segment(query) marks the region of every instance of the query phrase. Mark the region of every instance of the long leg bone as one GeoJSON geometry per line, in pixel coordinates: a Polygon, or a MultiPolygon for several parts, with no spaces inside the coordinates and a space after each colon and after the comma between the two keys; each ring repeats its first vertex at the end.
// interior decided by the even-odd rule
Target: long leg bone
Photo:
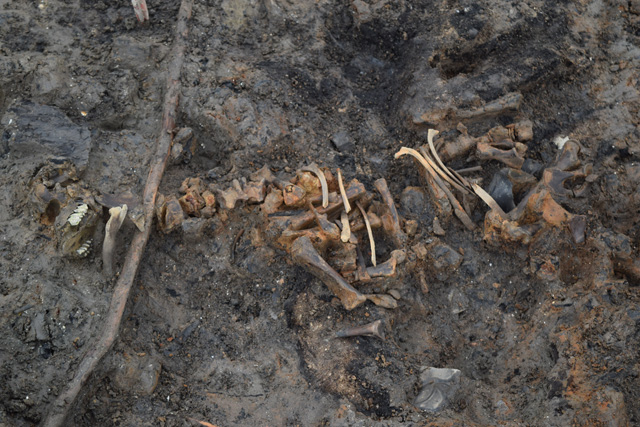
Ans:
{"type": "Polygon", "coordinates": [[[339,274],[319,255],[308,236],[302,236],[294,241],[291,250],[292,257],[296,263],[308,269],[317,277],[324,282],[327,287],[340,299],[345,309],[351,310],[366,301],[366,297],[347,283],[343,277],[339,274]]]}

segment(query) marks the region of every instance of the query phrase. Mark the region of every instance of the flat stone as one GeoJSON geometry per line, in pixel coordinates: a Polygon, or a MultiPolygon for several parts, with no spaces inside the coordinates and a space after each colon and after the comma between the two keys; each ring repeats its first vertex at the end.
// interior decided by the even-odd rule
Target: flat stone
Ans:
{"type": "Polygon", "coordinates": [[[429,367],[421,375],[422,388],[415,400],[414,404],[423,411],[437,412],[445,408],[448,402],[455,394],[459,387],[460,381],[461,371],[457,369],[429,367]]]}
{"type": "Polygon", "coordinates": [[[513,192],[513,186],[507,175],[506,169],[503,169],[494,175],[488,188],[488,192],[498,204],[505,212],[509,212],[515,208],[513,192]]]}
{"type": "Polygon", "coordinates": [[[459,267],[463,260],[463,256],[450,246],[440,240],[441,239],[434,238],[432,242],[427,245],[427,256],[432,262],[432,267],[438,272],[451,272],[459,267]]]}
{"type": "Polygon", "coordinates": [[[332,141],[337,150],[341,152],[349,152],[355,149],[355,143],[351,138],[346,131],[340,131],[332,136],[332,141]]]}
{"type": "Polygon", "coordinates": [[[146,355],[141,356],[125,353],[121,358],[117,366],[115,374],[113,377],[115,386],[123,392],[141,395],[148,395],[152,394],[157,385],[161,369],[161,363],[150,356],[146,355]]]}
{"type": "Polygon", "coordinates": [[[18,101],[10,106],[0,122],[4,129],[0,146],[0,155],[10,154],[13,158],[43,162],[49,160],[56,163],[72,162],[81,174],[87,166],[91,144],[91,133],[86,127],[76,125],[58,108],[25,101],[18,101]]]}

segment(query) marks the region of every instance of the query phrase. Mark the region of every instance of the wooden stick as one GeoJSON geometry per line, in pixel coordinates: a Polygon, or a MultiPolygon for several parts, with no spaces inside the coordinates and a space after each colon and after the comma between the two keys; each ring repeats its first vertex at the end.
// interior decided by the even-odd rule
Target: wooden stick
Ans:
{"type": "Polygon", "coordinates": [[[183,62],[188,30],[187,22],[191,15],[193,0],[182,0],[177,19],[177,32],[172,51],[168,57],[172,58],[168,68],[167,90],[165,95],[162,127],[157,142],[156,152],[152,160],[143,198],[145,221],[144,231],[136,233],[132,240],[125,263],[116,285],[100,338],[90,346],[79,365],[73,379],[69,382],[51,405],[42,426],[51,427],[64,425],[67,416],[82,386],[84,385],[98,363],[111,347],[118,332],[123,312],[152,228],[156,195],[166,164],[172,144],[171,132],[175,126],[180,85],[180,74],[183,62]]]}

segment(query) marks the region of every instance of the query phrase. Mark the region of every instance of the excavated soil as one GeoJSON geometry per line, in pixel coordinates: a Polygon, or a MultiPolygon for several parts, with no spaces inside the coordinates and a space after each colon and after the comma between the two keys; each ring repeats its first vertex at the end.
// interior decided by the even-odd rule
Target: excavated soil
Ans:
{"type": "MultiPolygon", "coordinates": [[[[181,81],[178,127],[192,129],[196,150],[171,159],[159,192],[179,197],[181,182],[195,176],[213,188],[224,189],[266,166],[277,176],[293,176],[296,170],[312,162],[360,181],[377,198],[374,181],[385,177],[409,237],[404,249],[408,259],[383,286],[399,297],[397,309],[386,309],[367,302],[348,312],[320,280],[298,264],[264,232],[269,219],[258,204],[241,202],[233,209],[219,208],[212,218],[189,218],[168,234],[154,228],[128,302],[116,343],[83,388],[67,425],[180,426],[206,422],[216,425],[454,425],[619,426],[640,424],[640,303],[638,258],[640,195],[639,93],[640,51],[640,1],[586,0],[577,2],[484,0],[384,1],[341,0],[196,1],[194,5],[181,81]],[[485,204],[471,200],[471,218],[479,228],[470,232],[455,216],[435,228],[436,207],[415,164],[407,158],[393,159],[399,147],[424,145],[428,128],[440,130],[439,141],[455,141],[461,122],[473,138],[520,120],[531,120],[534,130],[525,155],[536,178],[558,158],[558,137],[579,142],[581,163],[593,165],[584,190],[556,200],[569,212],[586,217],[585,239],[578,244],[565,224],[545,229],[529,243],[487,241],[484,230],[485,204]],[[416,405],[426,367],[459,369],[459,382],[438,411],[422,410],[416,405]],[[442,231],[440,239],[462,262],[435,266],[415,251],[442,231]],[[335,338],[337,330],[383,319],[387,337],[335,338]],[[517,108],[467,115],[514,92],[522,97],[517,108]]],[[[38,425],[86,352],[98,338],[115,282],[103,274],[98,226],[96,247],[88,257],[76,261],[62,256],[55,227],[43,219],[34,186],[50,168],[75,166],[74,184],[98,198],[107,195],[141,197],[160,128],[168,55],[174,36],[179,1],[149,0],[150,23],[138,24],[129,1],[0,1],[0,269],[0,426],[38,425]]],[[[482,165],[473,176],[486,189],[503,164],[495,160],[480,160],[473,152],[448,163],[454,169],[482,165]]],[[[116,270],[121,268],[135,225],[126,221],[116,253],[116,270]]],[[[377,249],[382,260],[396,247],[384,239],[377,249]]]]}

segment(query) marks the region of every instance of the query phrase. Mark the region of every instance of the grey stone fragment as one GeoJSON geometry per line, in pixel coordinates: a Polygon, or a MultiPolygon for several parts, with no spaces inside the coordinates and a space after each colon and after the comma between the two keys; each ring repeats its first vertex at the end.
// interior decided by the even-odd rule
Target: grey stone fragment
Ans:
{"type": "Polygon", "coordinates": [[[507,175],[506,169],[503,169],[494,175],[488,189],[488,192],[505,212],[509,212],[515,208],[513,192],[513,186],[507,175]]]}
{"type": "Polygon", "coordinates": [[[49,339],[49,335],[46,330],[45,323],[45,318],[43,313],[38,313],[35,317],[33,321],[33,327],[35,332],[35,336],[36,340],[40,341],[44,341],[49,339]]]}
{"type": "Polygon", "coordinates": [[[332,141],[338,151],[343,152],[349,152],[355,149],[355,143],[351,138],[346,131],[340,131],[332,136],[332,141]]]}
{"type": "Polygon", "coordinates": [[[152,394],[157,385],[162,365],[158,360],[146,354],[138,355],[132,352],[130,353],[124,353],[118,361],[114,376],[112,377],[116,388],[124,392],[140,395],[148,395],[152,394]]]}
{"type": "Polygon", "coordinates": [[[37,104],[27,101],[18,101],[10,106],[0,122],[4,128],[0,148],[0,155],[10,154],[14,159],[22,159],[30,161],[43,161],[50,160],[57,163],[71,160],[80,173],[86,168],[88,161],[91,144],[91,133],[86,127],[75,125],[59,108],[37,104]]]}
{"type": "Polygon", "coordinates": [[[437,272],[450,272],[454,271],[459,267],[463,260],[463,257],[453,248],[439,239],[434,237],[427,245],[427,253],[433,269],[437,272]]]}
{"type": "Polygon", "coordinates": [[[437,412],[444,408],[448,402],[455,394],[459,387],[461,371],[457,369],[429,367],[421,375],[422,388],[415,400],[414,404],[422,410],[432,412],[437,412]]]}

